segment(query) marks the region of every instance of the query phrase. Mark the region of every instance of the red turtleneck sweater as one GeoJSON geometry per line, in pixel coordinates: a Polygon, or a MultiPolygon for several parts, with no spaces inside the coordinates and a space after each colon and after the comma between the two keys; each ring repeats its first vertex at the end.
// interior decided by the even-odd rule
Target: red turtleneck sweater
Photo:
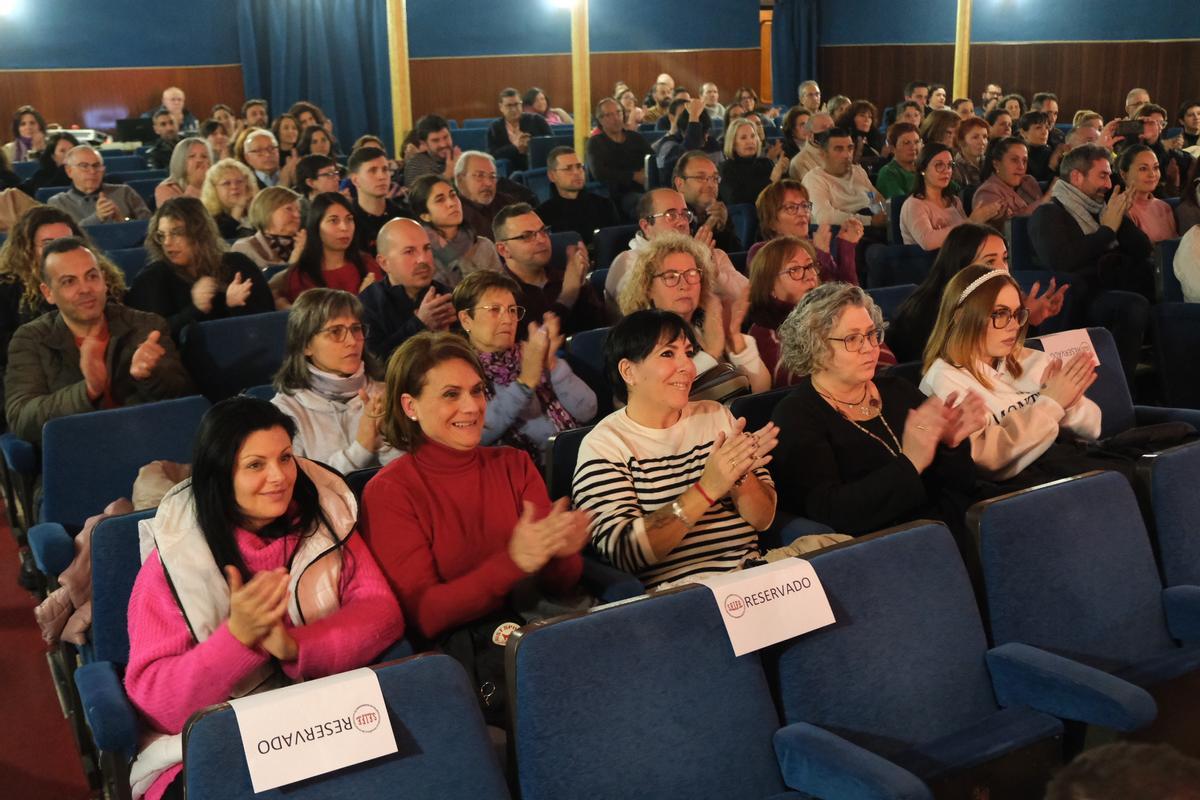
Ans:
{"type": "MultiPolygon", "coordinates": [[[[508,447],[481,447],[461,452],[430,441],[385,466],[365,487],[359,527],[400,602],[406,618],[429,640],[498,609],[513,586],[527,575],[508,556],[507,546],[525,500],[532,502],[541,518],[551,506],[545,484],[527,453],[508,447]]],[[[563,592],[579,583],[583,560],[577,555],[551,560],[538,575],[550,592],[563,592]]]]}

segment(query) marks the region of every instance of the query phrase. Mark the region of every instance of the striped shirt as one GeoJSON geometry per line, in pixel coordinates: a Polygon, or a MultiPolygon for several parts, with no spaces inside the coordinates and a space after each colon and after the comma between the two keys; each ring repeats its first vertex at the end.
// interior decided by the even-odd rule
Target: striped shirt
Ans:
{"type": "MultiPolygon", "coordinates": [[[[648,428],[631,420],[623,408],[605,417],[583,440],[577,461],[572,490],[574,506],[594,513],[591,536],[594,548],[619,569],[635,574],[649,587],[702,574],[737,570],[747,558],[758,555],[758,533],[739,513],[730,496],[719,499],[691,528],[678,545],[662,560],[655,556],[645,529],[644,517],[671,503],[700,478],[718,432],[732,432],[734,420],[726,408],[713,401],[690,402],[675,425],[665,429],[648,428]]],[[[755,471],[761,482],[772,484],[766,468],[755,471]]]]}

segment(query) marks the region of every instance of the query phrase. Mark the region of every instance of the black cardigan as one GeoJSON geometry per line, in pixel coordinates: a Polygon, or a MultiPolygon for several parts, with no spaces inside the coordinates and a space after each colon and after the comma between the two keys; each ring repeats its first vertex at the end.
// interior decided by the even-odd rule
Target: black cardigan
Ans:
{"type": "MultiPolygon", "coordinates": [[[[488,152],[495,158],[509,160],[513,171],[528,169],[528,154],[522,154],[511,142],[508,136],[505,119],[502,117],[497,119],[488,127],[486,140],[488,152]]],[[[518,124],[520,130],[533,136],[552,136],[552,131],[544,116],[527,112],[522,114],[518,124]]]]}
{"type": "MultiPolygon", "coordinates": [[[[974,467],[967,440],[954,449],[940,446],[932,464],[920,474],[905,456],[895,456],[836,411],[815,391],[810,378],[804,378],[776,407],[771,419],[781,428],[771,467],[781,509],[828,525],[836,531],[857,536],[916,519],[940,519],[957,532],[965,531],[965,512],[976,493],[974,467]]],[[[915,386],[903,379],[883,376],[874,379],[883,404],[883,416],[901,443],[907,413],[927,400],[915,386]]],[[[859,424],[895,447],[879,418],[859,424]]]]}
{"type": "Polygon", "coordinates": [[[159,261],[149,265],[138,274],[125,299],[126,304],[135,308],[156,313],[167,319],[172,337],[179,343],[181,332],[191,323],[244,315],[275,311],[273,296],[262,272],[252,260],[240,253],[226,252],[222,258],[223,276],[219,281],[222,287],[213,300],[212,310],[207,314],[202,313],[191,301],[191,288],[194,281],[187,280],[167,261],[159,261]],[[224,290],[235,271],[253,284],[246,305],[231,310],[226,306],[224,290]]]}
{"type": "Polygon", "coordinates": [[[761,156],[752,158],[736,157],[724,160],[720,166],[721,184],[719,194],[720,199],[728,205],[743,204],[754,204],[760,192],[769,184],[774,164],[770,159],[761,156]]]}

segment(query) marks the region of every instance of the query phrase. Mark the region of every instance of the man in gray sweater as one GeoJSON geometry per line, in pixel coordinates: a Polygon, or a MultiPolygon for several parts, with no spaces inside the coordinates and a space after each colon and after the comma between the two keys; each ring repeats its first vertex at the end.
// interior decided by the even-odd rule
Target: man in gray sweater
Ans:
{"type": "Polygon", "coordinates": [[[81,225],[90,225],[150,218],[151,213],[142,198],[132,189],[126,185],[104,183],[105,166],[99,152],[89,145],[80,145],[68,151],[65,163],[66,174],[73,184],[71,188],[50,198],[49,204],[69,214],[81,225]]]}

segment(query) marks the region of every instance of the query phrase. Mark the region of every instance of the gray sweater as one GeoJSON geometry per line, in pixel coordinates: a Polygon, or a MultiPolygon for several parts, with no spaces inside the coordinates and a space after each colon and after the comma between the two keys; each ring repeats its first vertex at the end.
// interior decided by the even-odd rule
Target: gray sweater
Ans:
{"type": "Polygon", "coordinates": [[[148,219],[152,214],[138,193],[126,185],[102,183],[100,191],[90,194],[84,194],[73,187],[50,198],[48,203],[71,216],[79,225],[93,225],[105,222],[96,215],[96,205],[101,192],[118,207],[120,218],[107,221],[123,221],[123,219],[148,219]]]}
{"type": "MultiPolygon", "coordinates": [[[[542,447],[542,464],[549,449],[549,437],[557,433],[555,426],[545,413],[541,403],[533,392],[517,381],[507,384],[494,386],[495,396],[487,405],[482,445],[491,445],[497,442],[514,426],[524,435],[542,447]]],[[[593,390],[573,372],[563,359],[558,359],[550,375],[551,385],[559,402],[581,424],[585,424],[596,415],[597,401],[593,390]]]]}

